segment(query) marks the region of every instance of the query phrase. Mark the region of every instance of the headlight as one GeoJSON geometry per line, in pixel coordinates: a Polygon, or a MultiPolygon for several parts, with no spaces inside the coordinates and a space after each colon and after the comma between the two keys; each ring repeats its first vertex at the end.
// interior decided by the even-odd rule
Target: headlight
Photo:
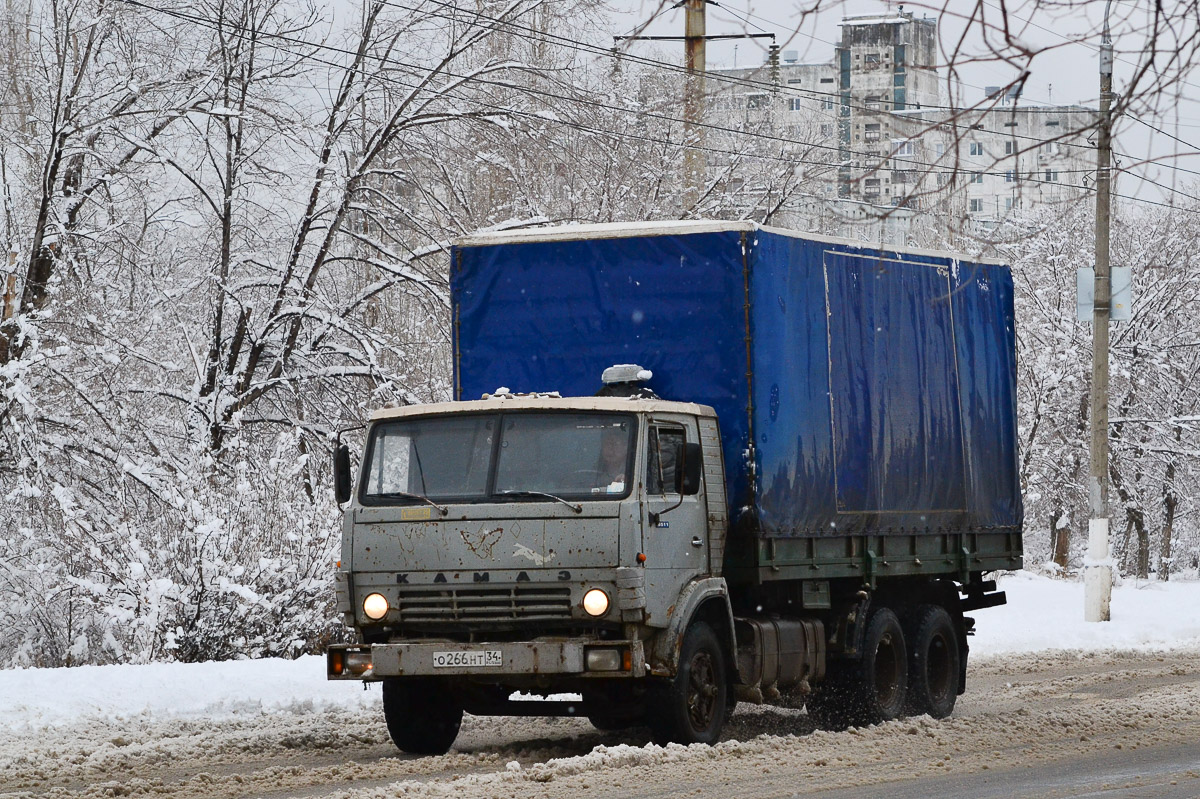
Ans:
{"type": "Polygon", "coordinates": [[[380,620],[386,615],[389,609],[389,604],[386,598],[380,593],[372,593],[365,598],[363,604],[363,610],[366,616],[373,620],[380,620]]]}
{"type": "Polygon", "coordinates": [[[584,609],[589,615],[597,617],[605,615],[608,611],[609,607],[609,597],[603,590],[594,588],[586,592],[583,598],[582,605],[584,609]]]}

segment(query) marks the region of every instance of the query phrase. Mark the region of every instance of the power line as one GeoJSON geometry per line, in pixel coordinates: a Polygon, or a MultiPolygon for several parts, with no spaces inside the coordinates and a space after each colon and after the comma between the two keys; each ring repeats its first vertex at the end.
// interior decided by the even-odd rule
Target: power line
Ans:
{"type": "MultiPolygon", "coordinates": [[[[597,51],[601,55],[608,57],[614,57],[613,52],[581,42],[534,29],[527,26],[523,26],[509,20],[503,20],[469,9],[460,9],[440,0],[429,0],[445,8],[451,8],[456,12],[463,11],[480,19],[485,19],[492,22],[532,33],[536,35],[559,40],[571,45],[597,51]]],[[[706,77],[716,76],[718,80],[730,83],[739,83],[752,87],[776,90],[785,88],[770,82],[763,82],[735,76],[722,75],[718,73],[706,73],[706,77]]],[[[621,57],[650,66],[685,72],[687,70],[670,63],[648,58],[625,55],[621,57]]],[[[841,99],[841,94],[834,92],[822,92],[818,90],[807,90],[788,85],[786,91],[813,98],[834,98],[841,99]]],[[[1127,172],[1132,176],[1170,192],[1178,193],[1190,199],[1196,199],[1187,194],[1153,180],[1145,176],[1127,172]]],[[[1042,138],[1013,133],[1009,134],[1006,138],[1044,143],[1046,140],[1042,138]]],[[[937,110],[946,110],[961,113],[965,111],[974,112],[976,108],[958,109],[947,106],[925,106],[937,110]]],[[[1069,142],[1060,137],[1058,141],[1065,146],[1079,149],[1092,150],[1090,146],[1069,142]]],[[[419,9],[394,2],[385,2],[386,5],[417,13],[419,9]]],[[[1088,109],[1061,109],[1055,113],[1084,113],[1093,114],[1097,112],[1088,109]]],[[[841,106],[869,113],[876,112],[875,109],[854,105],[841,106]]],[[[837,114],[819,111],[824,116],[836,122],[840,118],[837,114]]],[[[770,23],[771,21],[747,11],[746,18],[754,17],[770,23]]],[[[815,36],[809,37],[822,42],[836,48],[837,45],[815,36]]],[[[1093,172],[1092,168],[1085,170],[1060,170],[1067,172],[1093,172]]],[[[1120,157],[1136,161],[1133,157],[1121,153],[1116,153],[1120,157]]],[[[1139,118],[1130,114],[1131,118],[1142,124],[1149,125],[1139,118]]],[[[995,109],[985,110],[981,113],[1004,113],[995,109]]],[[[937,168],[935,164],[921,164],[929,169],[937,168]]],[[[1188,146],[1198,149],[1188,143],[1171,136],[1173,138],[1188,146]]],[[[457,17],[447,17],[443,15],[438,15],[448,19],[457,19],[457,17]]],[[[867,153],[866,157],[873,158],[875,154],[867,153]]],[[[862,155],[861,152],[849,151],[853,154],[862,155]]],[[[1169,169],[1182,169],[1174,166],[1168,166],[1169,169]]],[[[1056,33],[1066,41],[1070,40],[1056,33]]],[[[760,26],[754,25],[761,30],[765,30],[760,26]]],[[[824,147],[814,144],[810,146],[824,147]]],[[[727,8],[725,10],[733,12],[727,8]]]]}
{"type": "MultiPolygon", "coordinates": [[[[612,50],[536,29],[513,21],[496,18],[475,10],[459,8],[443,0],[425,0],[432,4],[510,28],[525,31],[540,37],[559,41],[571,47],[586,50],[600,57],[613,58],[688,75],[686,67],[668,62],[627,53],[615,54],[612,50]]],[[[876,109],[851,103],[841,104],[842,96],[841,92],[799,88],[793,85],[781,86],[769,81],[763,81],[709,71],[705,73],[706,79],[714,79],[718,82],[769,91],[782,91],[813,99],[838,101],[839,106],[869,113],[881,113],[876,109]]],[[[459,16],[433,13],[421,8],[383,0],[382,5],[415,13],[424,13],[448,20],[459,21],[459,16]]],[[[964,108],[938,105],[923,105],[920,110],[941,110],[957,113],[978,112],[982,110],[973,106],[964,108]]],[[[1095,114],[1095,110],[1059,107],[1054,112],[1064,114],[1095,114]]],[[[1037,137],[1010,133],[1011,138],[1023,139],[1040,143],[1047,140],[1037,137]]],[[[836,114],[825,111],[816,111],[822,115],[835,121],[841,118],[836,114]]],[[[1065,146],[1089,149],[1085,146],[1063,141],[1065,146]]],[[[993,107],[982,109],[983,113],[1001,113],[993,107]]]]}
{"type": "MultiPolygon", "coordinates": [[[[1002,13],[1006,13],[1016,19],[1057,37],[1069,44],[1078,44],[1093,50],[1098,50],[1098,47],[1081,40],[1072,39],[1059,32],[1019,16],[998,6],[990,0],[982,0],[985,4],[1002,13]]],[[[1113,59],[1134,67],[1139,67],[1138,63],[1124,58],[1115,57],[1113,59]]],[[[1200,88],[1189,82],[1181,80],[1180,84],[1196,88],[1200,88]]]]}
{"type": "MultiPolygon", "coordinates": [[[[627,138],[678,147],[677,141],[594,127],[541,114],[499,106],[474,99],[475,104],[503,115],[525,118],[543,124],[555,124],[586,132],[617,138],[627,138]]],[[[508,83],[478,78],[479,82],[561,100],[632,114],[641,114],[671,122],[682,123],[682,119],[631,109],[604,105],[590,100],[568,97],[508,83]]],[[[221,25],[246,33],[249,29],[200,15],[160,8],[135,0],[120,0],[120,2],[215,30],[221,25]]],[[[793,165],[800,164],[828,167],[840,166],[837,162],[819,161],[773,154],[752,154],[705,146],[706,151],[734,157],[776,161],[793,165]]],[[[324,50],[356,57],[353,51],[270,32],[255,30],[257,36],[284,41],[311,49],[324,50]]],[[[733,134],[791,144],[796,142],[785,138],[702,123],[706,127],[733,134]]],[[[296,57],[339,69],[347,69],[346,65],[274,45],[269,46],[296,57]]],[[[417,70],[425,67],[379,56],[367,55],[382,65],[394,65],[417,70]]],[[[420,90],[421,86],[406,83],[390,76],[376,76],[381,80],[412,90],[420,90]]],[[[929,175],[937,171],[937,165],[919,161],[904,161],[903,163],[927,168],[929,175]]],[[[1058,181],[1024,178],[1017,182],[1062,186],[1058,181]]],[[[1172,207],[1166,204],[1114,193],[1118,197],[1153,205],[1172,207]]],[[[446,76],[464,79],[469,77],[444,70],[446,76]]],[[[839,147],[814,145],[809,146],[841,151],[839,147]]],[[[1058,172],[1092,172],[1088,170],[1054,170],[1058,172]]],[[[876,154],[868,153],[868,157],[875,158],[876,154]]],[[[996,175],[1002,173],[978,173],[996,175]]]]}
{"type": "Polygon", "coordinates": [[[1200,153],[1200,148],[1195,145],[1144,121],[1137,117],[1131,117],[1136,121],[1156,132],[1165,136],[1200,153]]]}
{"type": "MultiPolygon", "coordinates": [[[[437,5],[452,9],[456,12],[463,11],[477,18],[525,31],[541,36],[566,42],[571,45],[598,50],[599,54],[609,57],[613,57],[612,52],[546,32],[541,31],[506,20],[502,20],[470,9],[460,9],[440,0],[428,0],[437,5]]],[[[778,90],[784,88],[772,82],[763,82],[715,73],[706,73],[706,77],[716,76],[720,80],[731,83],[740,83],[758,88],[765,88],[771,90],[778,90]]],[[[650,58],[624,56],[636,62],[656,67],[686,72],[684,68],[665,62],[650,58]]],[[[805,90],[788,86],[786,90],[803,96],[827,98],[832,97],[841,98],[840,94],[833,92],[822,92],[815,90],[805,90]]],[[[1190,195],[1173,188],[1157,182],[1147,177],[1130,172],[1132,176],[1170,192],[1177,193],[1190,199],[1195,199],[1190,195]]],[[[1041,144],[1046,143],[1046,139],[1033,136],[1011,133],[1005,137],[1010,139],[1032,141],[1041,144]]],[[[1092,151],[1090,146],[1072,143],[1061,137],[1050,141],[1057,141],[1064,146],[1092,151]]],[[[837,147],[839,154],[844,150],[848,153],[868,158],[873,158],[877,157],[874,153],[850,150],[846,148],[837,147]]],[[[419,9],[394,2],[383,2],[388,6],[418,13],[419,9]]],[[[974,112],[975,108],[957,109],[946,106],[925,106],[939,110],[952,110],[958,113],[967,112],[974,112]]],[[[1085,113],[1092,114],[1097,113],[1089,109],[1060,109],[1057,113],[1085,113]]],[[[869,113],[879,113],[875,110],[868,107],[846,104],[841,107],[851,108],[869,113]]],[[[1092,173],[1095,169],[1060,170],[1056,171],[1068,173],[1092,173]]],[[[937,169],[936,164],[914,162],[930,171],[937,169]]],[[[832,113],[818,112],[835,122],[842,118],[832,113]]],[[[836,149],[832,146],[810,143],[809,146],[821,149],[836,149]]],[[[458,21],[458,16],[448,16],[444,15],[434,15],[444,19],[458,21]]],[[[714,128],[710,123],[698,123],[703,127],[714,128]]],[[[993,109],[981,113],[1004,113],[993,109]]],[[[1134,160],[1132,157],[1117,153],[1118,156],[1134,160]]],[[[946,124],[944,123],[932,122],[929,126],[946,124]]],[[[741,135],[759,135],[743,131],[741,135]]],[[[791,142],[777,137],[769,137],[777,140],[791,142]]],[[[813,37],[818,41],[829,42],[813,37]]],[[[1013,115],[1017,111],[1014,106],[1013,115]]],[[[727,133],[730,129],[724,129],[727,133]]],[[[955,165],[955,169],[961,168],[955,165]]]]}

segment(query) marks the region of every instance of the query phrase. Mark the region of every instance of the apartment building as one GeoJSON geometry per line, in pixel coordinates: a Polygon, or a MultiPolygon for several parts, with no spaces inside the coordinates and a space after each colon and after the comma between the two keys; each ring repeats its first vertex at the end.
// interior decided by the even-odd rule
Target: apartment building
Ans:
{"type": "Polygon", "coordinates": [[[823,185],[810,187],[804,198],[788,208],[786,224],[869,238],[900,236],[917,214],[934,211],[986,231],[1015,209],[1084,198],[1094,180],[1095,150],[1088,140],[1098,120],[1098,112],[1078,105],[1042,106],[1022,105],[1018,96],[995,89],[979,90],[978,102],[952,109],[940,96],[936,20],[900,10],[879,15],[846,17],[841,24],[841,37],[830,62],[800,63],[793,52],[782,52],[779,62],[752,69],[718,71],[710,89],[718,99],[713,106],[728,109],[744,108],[750,121],[772,125],[778,135],[795,141],[798,150],[825,152],[833,168],[825,172],[823,185]]]}

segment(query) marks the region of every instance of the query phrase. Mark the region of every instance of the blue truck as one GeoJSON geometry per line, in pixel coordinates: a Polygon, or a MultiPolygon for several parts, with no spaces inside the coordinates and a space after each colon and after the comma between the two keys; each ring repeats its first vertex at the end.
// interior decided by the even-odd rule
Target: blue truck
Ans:
{"type": "Polygon", "coordinates": [[[1006,265],[939,252],[888,249],[739,222],[670,222],[545,228],[468,237],[451,249],[454,401],[375,412],[357,470],[345,446],[335,456],[335,480],[345,513],[337,605],[359,642],[329,649],[328,677],[382,681],[384,713],[394,743],[409,752],[445,752],[452,744],[464,714],[584,714],[602,729],[646,725],[658,742],[715,742],[736,702],[802,704],[822,726],[874,723],[909,714],[949,715],[964,687],[973,611],[1005,603],[989,574],[1022,566],[1022,506],[1018,479],[1013,288],[1006,265]],[[579,696],[553,702],[521,697],[564,693],[579,696]]]}

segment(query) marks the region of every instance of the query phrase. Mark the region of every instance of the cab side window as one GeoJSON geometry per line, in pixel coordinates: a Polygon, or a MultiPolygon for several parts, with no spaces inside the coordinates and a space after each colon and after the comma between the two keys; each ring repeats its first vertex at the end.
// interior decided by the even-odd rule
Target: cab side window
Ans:
{"type": "Polygon", "coordinates": [[[685,439],[683,428],[665,427],[654,427],[650,429],[646,485],[648,494],[657,494],[678,493],[676,470],[682,462],[685,439]]]}

